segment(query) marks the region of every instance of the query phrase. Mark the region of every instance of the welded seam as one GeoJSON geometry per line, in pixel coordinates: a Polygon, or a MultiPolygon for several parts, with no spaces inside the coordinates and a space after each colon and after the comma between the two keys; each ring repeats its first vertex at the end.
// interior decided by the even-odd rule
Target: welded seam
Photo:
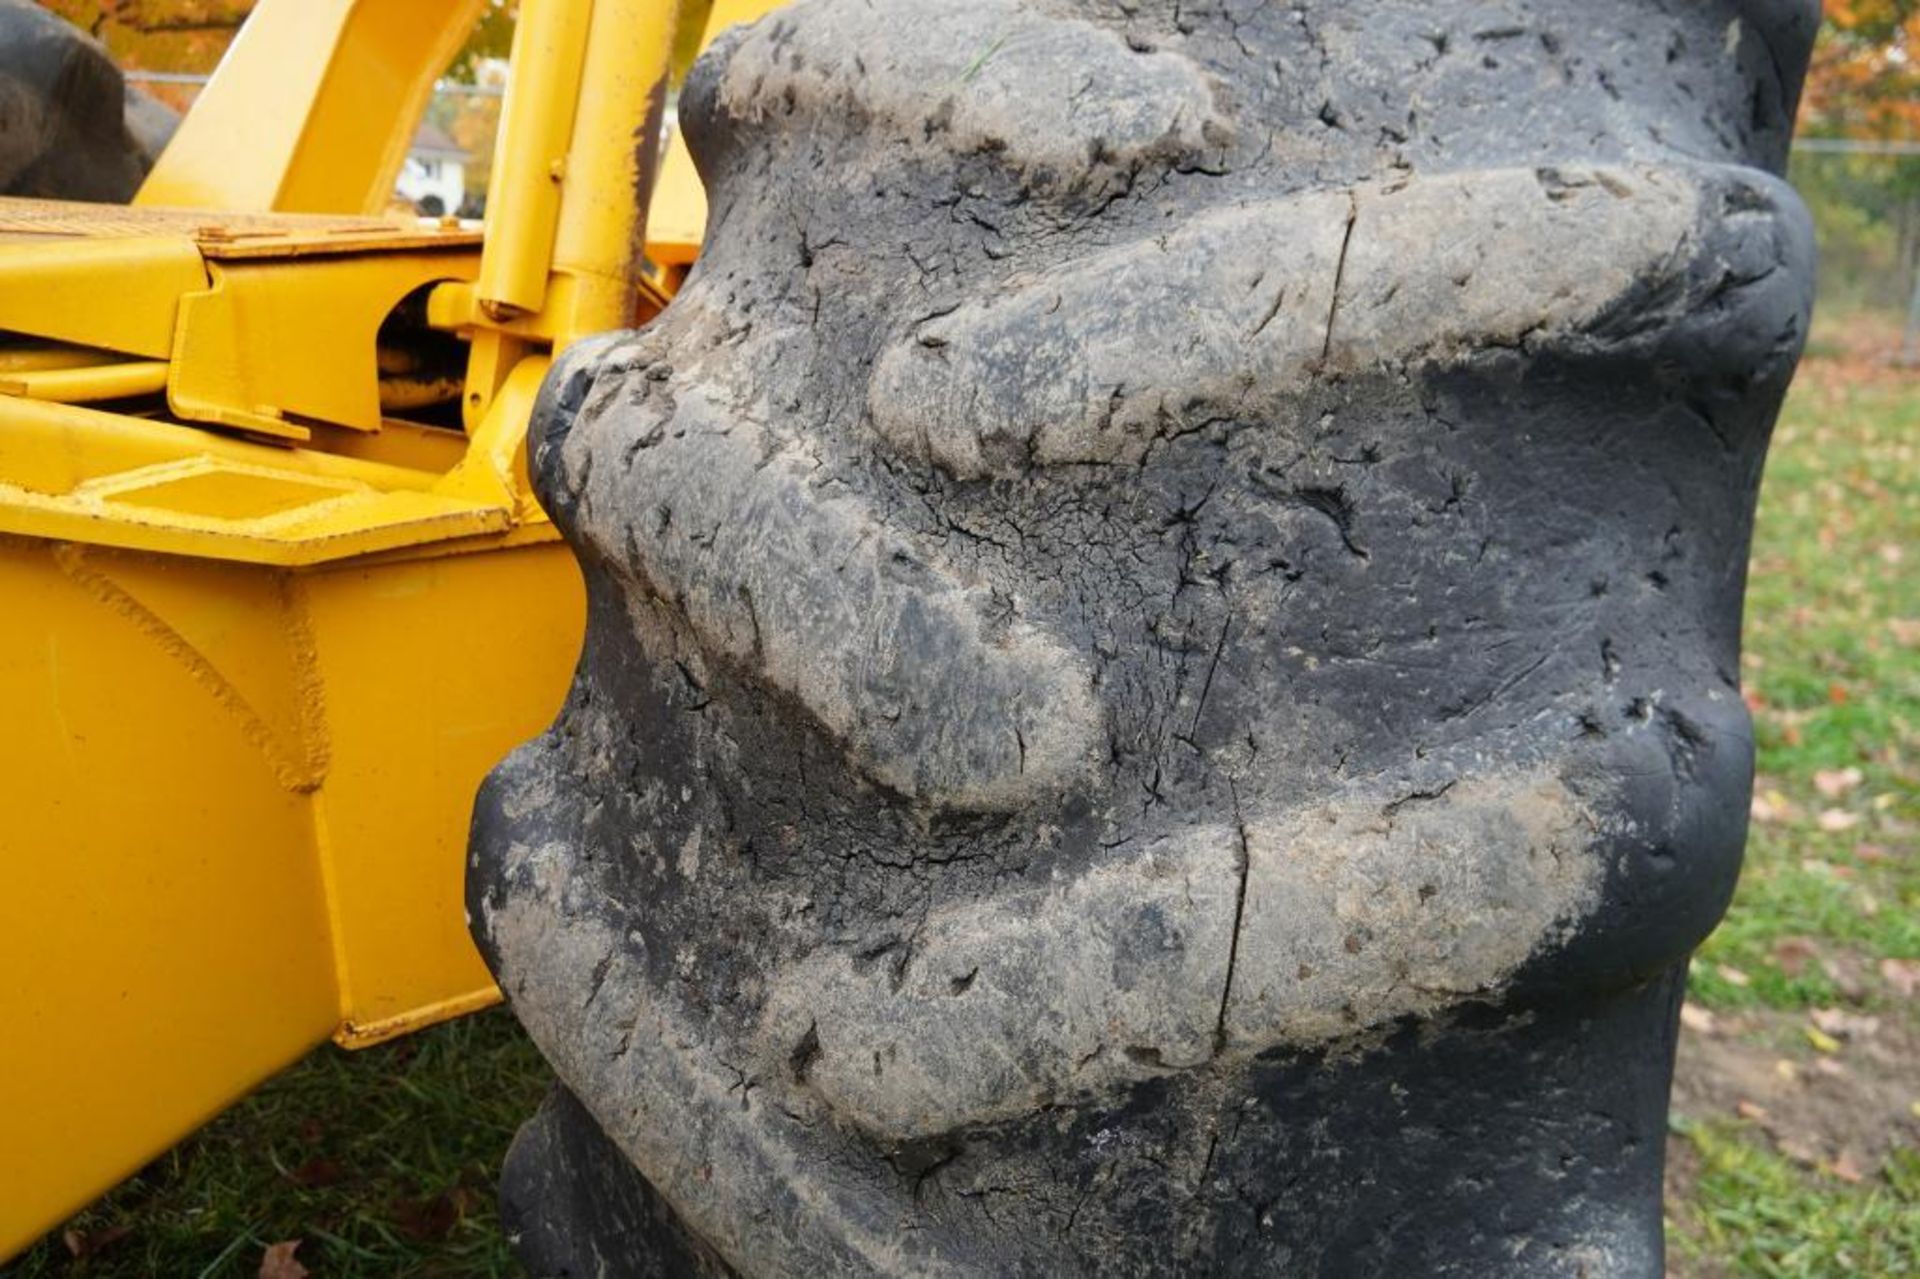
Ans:
{"type": "Polygon", "coordinates": [[[279,784],[293,793],[306,794],[318,789],[325,777],[329,757],[324,741],[308,741],[307,667],[304,657],[295,657],[300,666],[300,730],[305,759],[288,753],[278,734],[246,697],[193,643],[106,574],[88,563],[82,549],[72,543],[56,547],[52,555],[60,570],[107,609],[125,619],[186,671],[217,705],[237,722],[243,738],[263,756],[279,784]]]}

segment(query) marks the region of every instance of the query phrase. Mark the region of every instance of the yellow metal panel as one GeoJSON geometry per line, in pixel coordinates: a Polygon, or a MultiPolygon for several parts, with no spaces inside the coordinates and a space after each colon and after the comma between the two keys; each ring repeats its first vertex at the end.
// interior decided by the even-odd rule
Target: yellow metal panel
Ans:
{"type": "MultiPolygon", "coordinates": [[[[194,428],[76,406],[16,399],[0,399],[0,486],[39,495],[60,496],[125,472],[197,458],[274,473],[329,477],[383,491],[427,490],[440,478],[433,472],[311,450],[294,450],[223,437],[194,428]]],[[[30,527],[14,530],[31,534],[44,532],[30,527]]]]}
{"type": "Polygon", "coordinates": [[[125,472],[86,486],[87,495],[153,510],[223,520],[253,520],[340,497],[366,491],[349,483],[289,475],[195,458],[177,464],[125,472]]]}
{"type": "Polygon", "coordinates": [[[300,150],[274,205],[277,209],[376,212],[392,201],[395,183],[435,83],[465,42],[486,0],[361,0],[355,5],[301,139],[300,150]]]}
{"type": "Polygon", "coordinates": [[[547,518],[539,508],[527,481],[526,426],[550,361],[544,356],[530,356],[518,362],[471,437],[466,458],[435,485],[435,492],[479,503],[501,504],[509,508],[523,521],[543,521],[547,518]]]}
{"type": "Polygon", "coordinates": [[[492,982],[467,936],[462,891],[467,829],[474,794],[486,772],[514,745],[544,730],[558,711],[577,658],[586,605],[579,572],[565,546],[551,542],[516,550],[329,569],[304,576],[332,727],[329,775],[322,795],[342,966],[342,1018],[336,1037],[350,1043],[385,1037],[495,998],[492,982]]]}
{"type": "Polygon", "coordinates": [[[0,611],[0,678],[10,713],[0,752],[11,795],[0,847],[10,889],[0,899],[0,1019],[9,1029],[0,1085],[0,1258],[13,1251],[329,1034],[351,1045],[375,1041],[498,998],[465,932],[461,885],[467,820],[479,778],[512,746],[543,729],[559,708],[579,646],[585,599],[571,555],[555,541],[476,554],[377,559],[310,574],[0,537],[0,599],[33,604],[0,611]]]}
{"type": "Polygon", "coordinates": [[[703,186],[681,133],[676,129],[668,145],[654,190],[647,221],[646,252],[652,260],[666,266],[689,265],[696,258],[703,238],[707,214],[707,204],[703,186]]]}
{"type": "Polygon", "coordinates": [[[327,454],[342,458],[357,458],[439,475],[458,464],[465,451],[466,439],[462,433],[444,428],[430,427],[390,417],[383,420],[381,431],[377,435],[314,424],[316,448],[323,448],[327,454]]]}
{"type": "Polygon", "coordinates": [[[136,203],[225,209],[373,213],[388,203],[410,136],[435,82],[471,29],[484,0],[261,0],[146,181],[136,203]]]}
{"type": "Polygon", "coordinates": [[[212,287],[181,299],[168,392],[173,412],[184,418],[237,425],[279,434],[280,415],[296,415],[369,432],[381,426],[376,338],[381,323],[406,294],[433,281],[471,279],[476,266],[471,253],[385,252],[287,261],[214,263],[212,287]]]}
{"type": "MultiPolygon", "coordinates": [[[[491,461],[485,474],[496,476],[494,487],[446,483],[440,474],[310,450],[293,450],[224,439],[195,429],[56,403],[0,397],[0,532],[287,566],[317,563],[441,541],[507,533],[519,518],[537,539],[555,535],[524,497],[524,476],[516,471],[504,481],[491,461]]],[[[516,457],[517,435],[484,455],[516,457]]]]}
{"type": "Polygon", "coordinates": [[[144,183],[136,203],[248,210],[272,210],[294,160],[306,122],[323,86],[355,0],[269,0],[259,5],[234,39],[216,72],[178,129],[144,183]]]}
{"type": "Polygon", "coordinates": [[[751,23],[772,12],[785,6],[788,0],[712,0],[701,45],[703,51],[721,33],[732,27],[751,23]]]}
{"type": "Polygon", "coordinates": [[[131,239],[51,239],[36,243],[0,244],[0,329],[160,359],[171,355],[178,298],[207,286],[207,274],[201,258],[189,238],[152,237],[131,239]]]}
{"type": "Polygon", "coordinates": [[[466,330],[470,345],[462,409],[464,426],[470,431],[477,429],[490,412],[494,397],[505,384],[512,371],[536,346],[535,342],[518,334],[503,332],[499,326],[484,324],[466,330]]]}
{"type": "Polygon", "coordinates": [[[514,526],[510,509],[414,492],[358,493],[259,517],[229,518],[156,507],[138,500],[123,502],[82,491],[56,499],[0,485],[0,533],[24,534],[117,547],[287,567],[325,563],[383,551],[506,533],[514,526]]]}
{"type": "Polygon", "coordinates": [[[0,686],[6,690],[7,728],[0,736],[0,770],[8,779],[7,817],[0,830],[7,891],[0,895],[0,1017],[7,1027],[0,1069],[0,1258],[224,1108],[238,1092],[299,1056],[335,1024],[336,1002],[320,882],[308,839],[308,799],[288,789],[254,739],[244,701],[211,660],[196,660],[175,624],[221,631],[222,661],[270,665],[287,641],[273,595],[249,586],[251,570],[172,559],[151,570],[196,586],[210,613],[168,623],[118,585],[119,567],[70,558],[45,542],[0,540],[0,686]]]}
{"type": "Polygon", "coordinates": [[[293,794],[307,794],[326,779],[329,754],[328,712],[312,626],[289,574],[223,570],[163,558],[68,546],[55,549],[54,559],[67,574],[128,619],[177,664],[194,676],[204,692],[241,725],[244,738],[267,764],[276,785],[293,794]]]}
{"type": "MultiPolygon", "coordinates": [[[[646,225],[647,254],[654,262],[668,266],[683,266],[691,263],[697,255],[704,233],[708,210],[704,190],[680,130],[676,129],[668,144],[653,190],[646,225]]],[[[713,0],[699,46],[703,50],[717,35],[731,27],[754,21],[785,4],[787,0],[713,0]]]]}
{"type": "Polygon", "coordinates": [[[302,565],[324,563],[371,552],[506,532],[514,525],[509,508],[474,503],[435,494],[395,492],[328,507],[306,508],[270,519],[272,525],[262,530],[285,552],[274,556],[273,562],[302,565]]]}

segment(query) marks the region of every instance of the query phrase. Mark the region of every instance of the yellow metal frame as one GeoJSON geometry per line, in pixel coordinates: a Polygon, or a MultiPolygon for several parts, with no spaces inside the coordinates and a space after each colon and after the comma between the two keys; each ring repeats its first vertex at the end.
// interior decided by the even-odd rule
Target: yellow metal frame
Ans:
{"type": "Polygon", "coordinates": [[[572,672],[585,610],[579,573],[528,489],[523,436],[551,353],[580,335],[639,322],[664,302],[644,268],[690,261],[705,207],[681,155],[654,202],[668,238],[644,240],[644,206],[657,166],[634,129],[661,111],[675,47],[776,6],[770,0],[523,0],[486,228],[381,217],[413,123],[483,0],[262,0],[131,208],[0,201],[0,679],[10,713],[0,752],[11,801],[0,844],[10,888],[0,901],[0,1261],[318,1042],[373,1043],[499,998],[465,933],[461,888],[468,809],[483,772],[551,719],[572,672]],[[402,297],[425,298],[424,324],[468,344],[457,431],[415,421],[382,389],[376,333],[402,297]]]}
{"type": "Polygon", "coordinates": [[[136,204],[239,211],[293,210],[350,214],[376,214],[388,204],[412,134],[438,76],[462,45],[486,0],[264,0],[255,9],[138,194],[136,204]]]}
{"type": "Polygon", "coordinates": [[[0,1090],[0,1256],[19,1247],[328,1036],[353,1047],[489,1004],[498,997],[464,934],[458,894],[471,792],[507,743],[542,730],[569,678],[568,622],[582,611],[579,583],[565,548],[551,541],[484,555],[430,555],[293,570],[0,535],[0,593],[25,616],[0,627],[0,674],[12,699],[3,758],[11,794],[5,839],[10,891],[0,897],[8,1046],[0,1090]]]}

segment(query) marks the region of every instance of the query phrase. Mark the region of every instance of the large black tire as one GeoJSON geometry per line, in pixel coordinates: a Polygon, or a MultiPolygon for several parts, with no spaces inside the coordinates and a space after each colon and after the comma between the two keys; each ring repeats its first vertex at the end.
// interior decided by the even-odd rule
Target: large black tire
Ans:
{"type": "Polygon", "coordinates": [[[132,199],[151,162],[128,127],[129,96],[120,71],[102,47],[78,29],[27,0],[0,0],[0,195],[120,203],[132,199]]]}
{"type": "Polygon", "coordinates": [[[506,1179],[529,1258],[541,1273],[654,1273],[682,1256],[752,1274],[1660,1275],[1664,1115],[1686,958],[1728,903],[1744,843],[1752,742],[1736,676],[1746,548],[1766,440],[1806,331],[1812,271],[1809,223],[1779,173],[1818,11],[1813,0],[806,1],[720,43],[688,81],[680,113],[713,200],[707,249],[686,291],[649,330],[592,341],[560,361],[531,440],[539,492],[588,571],[591,623],[574,691],[555,728],[498,769],[477,805],[468,900],[475,936],[566,1090],[523,1135],[506,1179]]]}

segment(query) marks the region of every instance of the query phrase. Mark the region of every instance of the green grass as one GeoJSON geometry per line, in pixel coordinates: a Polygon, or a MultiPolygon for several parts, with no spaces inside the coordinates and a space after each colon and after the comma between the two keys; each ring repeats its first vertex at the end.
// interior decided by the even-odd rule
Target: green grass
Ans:
{"type": "Polygon", "coordinates": [[[1759,806],[1736,904],[1695,965],[1694,998],[1710,1007],[1767,1006],[1800,1009],[1833,1004],[1847,993],[1833,974],[1861,973],[1871,1004],[1886,994],[1873,971],[1880,959],[1920,959],[1920,575],[1920,380],[1893,378],[1852,363],[1811,362],[1781,424],[1763,493],[1749,599],[1744,680],[1754,712],[1759,758],[1759,806]],[[1860,782],[1839,794],[1822,795],[1817,775],[1858,769],[1860,782]],[[1845,830],[1822,829],[1822,817],[1856,822],[1845,830]],[[1721,974],[1727,966],[1750,979],[1744,988],[1721,974]]]}
{"type": "MultiPolygon", "coordinates": [[[[1848,1002],[1912,1024],[1915,1002],[1898,1000],[1876,971],[1880,959],[1920,959],[1920,595],[1920,379],[1900,379],[1853,359],[1830,332],[1788,404],[1764,491],[1751,589],[1745,678],[1755,710],[1765,821],[1756,821],[1736,905],[1695,964],[1694,999],[1710,1008],[1802,1010],[1848,1002]],[[1832,797],[1819,792],[1818,774],[1858,768],[1861,781],[1832,797]],[[1829,810],[1858,820],[1846,831],[1821,828],[1829,810]]],[[[71,1223],[76,1237],[112,1241],[77,1261],[57,1236],[17,1262],[16,1275],[254,1275],[267,1243],[301,1238],[300,1260],[320,1275],[512,1274],[495,1214],[493,1184],[514,1126],[532,1111],[546,1084],[546,1068],[506,1014],[493,1012],[356,1055],[325,1048],[270,1083],[71,1223]]],[[[1698,1171],[1690,1198],[1672,1206],[1674,1259],[1695,1273],[1782,1276],[1920,1274],[1920,1155],[1898,1151],[1886,1172],[1855,1186],[1782,1158],[1747,1123],[1676,1121],[1676,1139],[1698,1171]]]]}
{"type": "MultiPolygon", "coordinates": [[[[1750,588],[1743,676],[1756,725],[1759,800],[1734,908],[1693,964],[1692,998],[1712,1010],[1858,1008],[1911,1028],[1920,1010],[1878,971],[1882,960],[1920,960],[1920,555],[1920,377],[1903,377],[1851,354],[1847,332],[1829,326],[1788,402],[1763,488],[1750,588]]],[[[1776,1150],[1755,1126],[1730,1119],[1674,1122],[1683,1162],[1698,1164],[1689,1197],[1670,1206],[1670,1243],[1677,1268],[1697,1274],[1812,1277],[1920,1275],[1920,1152],[1896,1147],[1884,1171],[1857,1184],[1800,1166],[1776,1150]]],[[[1920,1063],[1908,1069],[1920,1098],[1920,1063]]]]}
{"type": "Polygon", "coordinates": [[[299,1239],[298,1260],[317,1275],[501,1275],[517,1273],[496,1222],[494,1182],[513,1129],[533,1111],[546,1087],[547,1068],[508,1014],[499,1009],[356,1054],[325,1047],[266,1084],[199,1134],[147,1167],[69,1225],[76,1238],[96,1240],[99,1250],[77,1260],[57,1235],[32,1248],[9,1273],[21,1276],[253,1276],[269,1243],[299,1239]]]}
{"type": "Polygon", "coordinates": [[[1920,1155],[1908,1150],[1896,1154],[1884,1184],[1857,1187],[1807,1176],[1789,1163],[1763,1150],[1733,1122],[1700,1123],[1679,1121],[1675,1130],[1696,1149],[1700,1163],[1695,1200],[1684,1207],[1689,1229],[1670,1232],[1670,1246],[1677,1261],[1733,1274],[1772,1277],[1896,1276],[1920,1273],[1920,1155]]]}

